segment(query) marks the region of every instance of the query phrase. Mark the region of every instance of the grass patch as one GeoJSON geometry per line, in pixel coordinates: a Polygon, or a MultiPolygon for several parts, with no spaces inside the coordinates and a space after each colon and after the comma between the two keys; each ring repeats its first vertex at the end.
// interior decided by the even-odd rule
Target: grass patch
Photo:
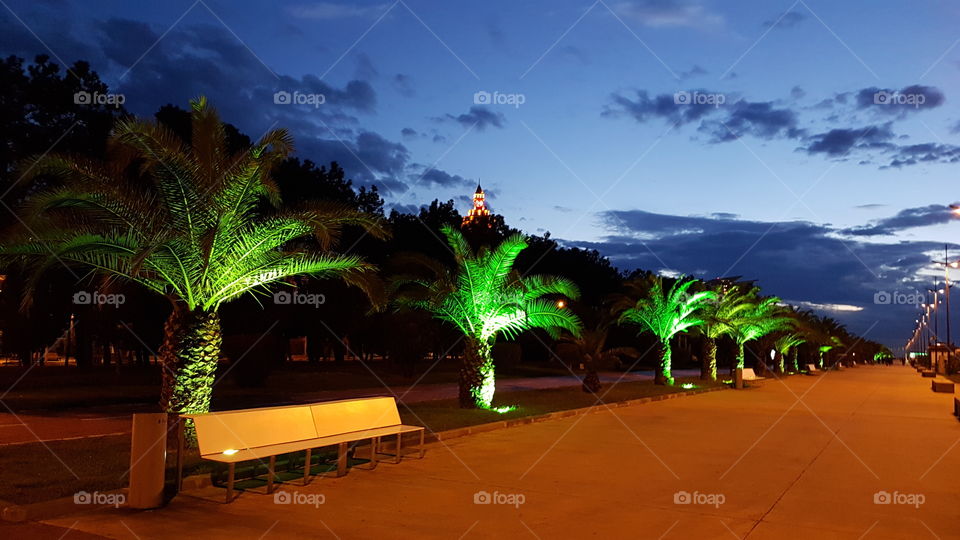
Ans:
{"type": "Polygon", "coordinates": [[[422,425],[435,432],[561,411],[588,407],[602,403],[614,403],[629,400],[688,391],[680,386],[684,384],[693,384],[700,388],[711,388],[725,385],[719,382],[713,383],[694,379],[677,379],[675,386],[656,385],[653,381],[632,381],[604,387],[595,395],[583,392],[579,387],[567,387],[532,391],[498,392],[494,400],[494,407],[516,407],[503,413],[487,410],[458,409],[457,400],[443,400],[400,405],[400,414],[404,423],[422,425]]]}

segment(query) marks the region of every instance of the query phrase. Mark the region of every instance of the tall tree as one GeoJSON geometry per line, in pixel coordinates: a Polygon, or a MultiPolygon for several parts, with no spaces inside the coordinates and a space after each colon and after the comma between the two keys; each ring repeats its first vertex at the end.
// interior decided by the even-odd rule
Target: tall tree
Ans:
{"type": "Polygon", "coordinates": [[[358,257],[331,252],[343,225],[360,225],[379,237],[385,234],[377,218],[339,206],[315,204],[297,210],[279,209],[278,191],[270,175],[272,168],[286,157],[293,144],[286,130],[272,130],[255,144],[239,153],[228,152],[223,122],[203,97],[191,103],[191,142],[187,144],[164,125],[131,119],[120,121],[109,142],[107,161],[59,156],[40,157],[33,168],[34,174],[58,177],[64,186],[35,195],[22,213],[29,227],[21,231],[21,238],[1,250],[27,264],[33,285],[40,281],[43,271],[58,262],[84,266],[108,278],[133,282],[168,299],[172,305],[160,353],[164,367],[161,403],[165,411],[181,413],[206,412],[209,408],[213,382],[222,342],[219,309],[225,303],[294,275],[336,276],[372,291],[371,266],[358,257]],[[306,249],[298,241],[313,237],[324,250],[306,249]]]}
{"type": "Polygon", "coordinates": [[[748,298],[739,286],[719,287],[714,291],[714,297],[704,305],[701,311],[701,315],[703,322],[700,328],[703,345],[701,371],[701,379],[717,381],[717,339],[726,336],[731,336],[735,331],[737,325],[751,308],[748,298]]]}
{"type": "Polygon", "coordinates": [[[693,279],[681,279],[675,282],[669,291],[665,291],[662,276],[656,276],[651,278],[631,281],[627,284],[632,293],[618,299],[614,305],[614,312],[619,314],[618,322],[635,324],[656,336],[659,342],[659,364],[655,377],[656,384],[673,385],[671,350],[670,340],[676,335],[704,323],[698,314],[715,296],[711,291],[690,292],[691,287],[700,281],[693,279]]]}
{"type": "MultiPolygon", "coordinates": [[[[759,297],[759,288],[753,288],[748,294],[750,298],[748,302],[749,308],[742,312],[742,316],[733,321],[733,327],[732,336],[737,344],[738,350],[735,368],[743,369],[745,365],[745,346],[747,342],[763,337],[773,332],[789,328],[791,324],[790,320],[784,313],[783,309],[778,304],[781,300],[776,297],[759,297]]],[[[765,362],[761,357],[758,362],[765,362]]]]}
{"type": "Polygon", "coordinates": [[[538,275],[522,276],[512,269],[517,256],[528,245],[522,235],[512,235],[493,248],[482,246],[474,251],[459,230],[445,224],[441,229],[454,255],[455,265],[452,269],[438,261],[422,257],[415,258],[425,273],[398,276],[395,282],[398,303],[432,312],[436,317],[457,327],[465,337],[465,352],[459,376],[459,401],[462,408],[491,408],[495,389],[495,369],[491,350],[498,335],[512,337],[527,329],[541,328],[557,339],[563,329],[579,336],[581,329],[580,320],[571,310],[561,307],[553,297],[577,298],[579,291],[573,282],[560,277],[538,275]]]}

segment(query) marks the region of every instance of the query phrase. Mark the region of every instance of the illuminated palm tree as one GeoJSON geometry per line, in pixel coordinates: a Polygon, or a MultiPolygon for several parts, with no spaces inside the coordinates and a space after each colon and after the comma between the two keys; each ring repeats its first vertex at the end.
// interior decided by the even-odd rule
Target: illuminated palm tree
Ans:
{"type": "Polygon", "coordinates": [[[745,346],[747,342],[757,339],[779,330],[785,330],[791,326],[791,320],[783,314],[783,310],[777,305],[781,300],[776,297],[758,298],[758,289],[754,288],[748,293],[752,300],[748,302],[749,308],[743,311],[740,317],[732,322],[733,330],[731,334],[738,347],[736,363],[736,368],[742,369],[745,365],[745,346]]]}
{"type": "Polygon", "coordinates": [[[774,348],[777,358],[777,368],[779,373],[783,373],[785,369],[785,359],[792,350],[792,371],[798,371],[797,360],[797,348],[807,340],[799,333],[783,333],[778,337],[774,343],[774,348]]]}
{"type": "Polygon", "coordinates": [[[701,312],[703,322],[700,328],[700,332],[703,337],[703,356],[701,368],[701,379],[716,381],[717,377],[717,368],[716,359],[717,347],[716,340],[724,336],[732,335],[738,320],[742,319],[747,311],[751,309],[751,305],[747,296],[739,286],[732,286],[728,290],[715,292],[715,298],[705,304],[701,312]]]}
{"type": "Polygon", "coordinates": [[[46,269],[60,262],[88,268],[108,280],[118,279],[135,283],[168,299],[172,305],[159,355],[162,369],[161,405],[164,411],[182,413],[207,412],[222,341],[219,310],[222,305],[250,292],[266,293],[266,286],[298,274],[340,278],[369,289],[372,267],[357,256],[340,255],[330,251],[344,225],[357,225],[382,238],[385,234],[376,218],[335,205],[316,205],[298,210],[279,210],[278,190],[269,173],[292,150],[292,141],[285,129],[271,131],[253,146],[235,154],[229,151],[223,122],[203,97],[191,103],[191,141],[182,140],[164,125],[131,119],[119,121],[109,141],[109,158],[102,162],[59,156],[42,157],[33,165],[31,175],[52,175],[63,181],[61,186],[34,196],[24,210],[23,219],[29,224],[16,241],[1,250],[27,265],[34,287],[46,269]]]}
{"type": "Polygon", "coordinates": [[[527,329],[540,328],[559,339],[561,329],[579,336],[581,329],[580,320],[574,313],[546,296],[558,295],[573,299],[580,295],[575,283],[563,278],[537,275],[523,277],[513,269],[516,258],[528,245],[523,235],[513,235],[504,240],[495,248],[481,247],[475,252],[469,245],[460,231],[445,225],[441,230],[453,252],[456,263],[454,270],[433,261],[418,258],[428,271],[429,276],[401,276],[396,279],[397,303],[433,312],[436,318],[454,324],[466,338],[465,353],[459,376],[459,401],[461,407],[490,409],[495,391],[495,368],[491,350],[499,333],[511,338],[527,329]]]}
{"type": "Polygon", "coordinates": [[[646,290],[639,295],[635,294],[622,297],[614,304],[614,311],[619,314],[618,323],[632,323],[653,334],[658,339],[660,351],[660,361],[655,376],[655,384],[673,384],[670,340],[677,334],[704,323],[697,313],[716,297],[712,291],[689,292],[689,288],[700,281],[693,279],[681,279],[675,282],[668,292],[664,291],[662,276],[656,276],[645,280],[628,283],[628,288],[635,292],[646,290]]]}

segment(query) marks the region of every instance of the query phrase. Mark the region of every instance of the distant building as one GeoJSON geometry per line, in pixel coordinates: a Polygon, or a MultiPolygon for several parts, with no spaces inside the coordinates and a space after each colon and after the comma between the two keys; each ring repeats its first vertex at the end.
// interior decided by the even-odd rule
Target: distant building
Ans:
{"type": "Polygon", "coordinates": [[[462,227],[471,226],[481,224],[486,224],[487,228],[491,226],[490,218],[491,212],[486,206],[485,195],[479,183],[473,197],[473,204],[471,208],[463,219],[462,223],[462,227]]]}

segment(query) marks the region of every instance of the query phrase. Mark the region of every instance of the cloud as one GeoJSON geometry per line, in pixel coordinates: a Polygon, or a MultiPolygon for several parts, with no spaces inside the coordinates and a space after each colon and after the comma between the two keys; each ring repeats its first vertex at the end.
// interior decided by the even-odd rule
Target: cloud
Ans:
{"type": "Polygon", "coordinates": [[[286,8],[287,13],[299,19],[320,20],[327,20],[349,18],[355,18],[380,17],[388,8],[389,4],[378,4],[366,6],[360,6],[344,3],[319,2],[315,3],[293,5],[286,8]]]}
{"type": "Polygon", "coordinates": [[[910,85],[899,90],[895,89],[872,87],[859,90],[855,95],[857,109],[868,109],[876,114],[903,117],[908,114],[940,107],[945,101],[945,95],[936,87],[920,85],[910,85]]]}
{"type": "Polygon", "coordinates": [[[896,137],[892,131],[890,122],[882,125],[873,125],[861,128],[837,128],[821,133],[812,135],[807,138],[807,145],[801,149],[810,154],[826,154],[831,157],[844,156],[856,149],[888,149],[894,147],[890,141],[896,137]]]}
{"type": "Polygon", "coordinates": [[[776,108],[772,102],[750,102],[741,99],[728,109],[724,109],[727,114],[726,119],[715,121],[706,121],[700,126],[700,131],[709,133],[711,137],[711,142],[726,142],[748,135],[767,140],[781,137],[788,138],[798,138],[803,132],[797,126],[797,116],[793,110],[782,108],[776,108]]]}
{"type": "Polygon", "coordinates": [[[648,27],[656,28],[679,27],[692,27],[696,28],[721,26],[725,23],[723,17],[708,11],[704,6],[696,2],[675,0],[633,0],[614,3],[610,8],[620,17],[648,27]]]}
{"type": "Polygon", "coordinates": [[[434,168],[429,168],[418,177],[419,183],[431,186],[444,187],[448,188],[459,187],[465,188],[474,186],[477,182],[472,179],[465,178],[459,175],[453,175],[442,170],[434,168]]]}
{"type": "Polygon", "coordinates": [[[450,114],[434,119],[440,121],[454,121],[467,128],[474,127],[479,131],[483,131],[488,127],[504,128],[505,119],[502,113],[490,111],[487,107],[476,105],[470,107],[469,112],[454,116],[450,114]]]}
{"type": "Polygon", "coordinates": [[[807,95],[806,91],[801,87],[797,85],[791,89],[791,97],[795,100],[801,99],[807,95]]]}
{"type": "Polygon", "coordinates": [[[902,210],[893,216],[873,221],[870,225],[845,229],[844,234],[859,236],[867,236],[888,235],[906,229],[936,225],[960,219],[948,206],[937,204],[926,205],[928,206],[909,208],[902,210]]]}
{"type": "Polygon", "coordinates": [[[686,80],[700,76],[707,75],[709,72],[698,65],[694,65],[691,69],[678,74],[680,80],[686,80]]]}
{"type": "Polygon", "coordinates": [[[796,11],[789,11],[778,18],[766,21],[761,25],[765,28],[771,28],[776,27],[785,29],[786,28],[791,28],[796,26],[806,19],[807,17],[804,13],[796,11]]]}
{"type": "Polygon", "coordinates": [[[880,305],[874,303],[874,295],[881,291],[911,292],[929,287],[928,278],[918,272],[929,269],[931,252],[943,249],[943,244],[931,242],[872,243],[861,237],[850,237],[834,227],[803,221],[768,222],[738,219],[660,214],[639,210],[602,211],[597,217],[610,234],[595,242],[562,240],[563,244],[600,250],[622,269],[674,270],[706,279],[729,275],[742,275],[747,279],[759,278],[759,283],[767,292],[830,314],[851,325],[853,331],[862,333],[879,321],[868,338],[888,342],[910,331],[907,321],[913,312],[914,306],[880,305]]]}

